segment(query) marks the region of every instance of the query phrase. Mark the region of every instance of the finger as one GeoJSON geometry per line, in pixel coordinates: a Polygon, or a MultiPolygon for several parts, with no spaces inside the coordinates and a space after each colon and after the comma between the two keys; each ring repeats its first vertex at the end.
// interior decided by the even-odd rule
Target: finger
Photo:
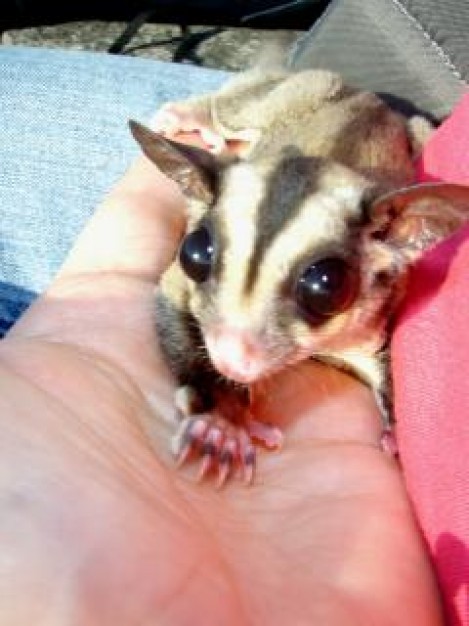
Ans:
{"type": "Polygon", "coordinates": [[[144,157],[140,157],[130,168],[126,174],[108,195],[84,229],[58,275],[60,279],[84,274],[114,272],[132,275],[155,280],[171,259],[184,223],[183,198],[173,182],[168,179],[152,164],[144,157]]]}

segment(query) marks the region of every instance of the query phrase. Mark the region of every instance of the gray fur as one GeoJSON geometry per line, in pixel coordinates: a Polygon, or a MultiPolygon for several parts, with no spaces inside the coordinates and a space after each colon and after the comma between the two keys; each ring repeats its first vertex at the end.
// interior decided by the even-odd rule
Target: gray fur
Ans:
{"type": "MultiPolygon", "coordinates": [[[[195,117],[203,110],[205,118],[228,140],[239,131],[252,130],[253,144],[240,156],[187,159],[187,148],[180,149],[185,161],[184,193],[193,200],[207,199],[205,209],[197,208],[204,219],[212,220],[217,234],[217,269],[205,284],[195,285],[181,272],[176,259],[160,283],[157,300],[158,326],[164,350],[180,384],[192,383],[202,390],[209,377],[213,386],[221,379],[211,368],[203,343],[203,328],[225,313],[217,309],[220,289],[238,268],[226,267],[225,250],[230,246],[227,225],[243,207],[230,204],[225,183],[241,162],[248,165],[255,176],[264,176],[265,191],[252,213],[257,237],[245,270],[243,298],[248,302],[262,292],[262,281],[276,282],[275,271],[269,279],[261,276],[269,252],[306,210],[317,198],[318,208],[311,211],[311,227],[303,230],[297,249],[285,249],[282,264],[288,266],[287,279],[272,288],[272,302],[266,304],[266,345],[272,344],[273,355],[290,354],[298,338],[298,313],[288,287],[304,264],[332,249],[352,260],[360,274],[360,292],[350,310],[345,313],[343,323],[334,319],[318,329],[310,328],[312,338],[316,332],[320,348],[308,355],[348,369],[370,384],[378,395],[386,400],[389,381],[386,352],[390,320],[404,292],[407,268],[426,247],[452,232],[466,217],[469,202],[466,194],[463,210],[454,218],[454,192],[429,187],[400,194],[398,208],[389,211],[393,196],[380,203],[372,199],[387,191],[393,192],[413,182],[416,141],[411,129],[423,129],[426,124],[408,124],[405,118],[390,110],[377,96],[348,88],[336,74],[307,71],[298,73],[279,72],[263,76],[252,72],[219,92],[183,105],[185,115],[192,105],[195,117]],[[421,233],[413,231],[412,241],[404,239],[407,225],[412,222],[418,204],[421,233]],[[318,211],[338,211],[336,221],[323,220],[318,211]],[[318,234],[316,223],[333,223],[332,230],[318,234]],[[432,205],[436,196],[442,207],[437,220],[432,205]],[[333,209],[325,208],[324,199],[329,193],[333,209]],[[330,344],[323,340],[330,332],[330,344]]],[[[160,157],[161,136],[145,134],[144,150],[166,174],[181,182],[173,161],[160,157]]],[[[199,220],[189,219],[191,230],[199,220]]],[[[238,259],[240,271],[246,259],[238,259]]],[[[245,203],[254,202],[247,193],[245,203]]],[[[302,324],[301,333],[309,332],[302,324]]]]}

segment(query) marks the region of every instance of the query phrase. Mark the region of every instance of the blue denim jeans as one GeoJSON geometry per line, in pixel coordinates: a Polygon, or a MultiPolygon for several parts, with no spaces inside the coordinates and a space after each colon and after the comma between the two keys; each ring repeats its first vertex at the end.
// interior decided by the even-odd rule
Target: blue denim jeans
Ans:
{"type": "Polygon", "coordinates": [[[123,173],[139,150],[128,132],[127,119],[148,120],[162,103],[168,100],[180,99],[218,87],[226,78],[226,72],[131,57],[119,57],[102,54],[0,46],[0,111],[2,140],[0,144],[0,335],[6,331],[39,292],[45,288],[61,264],[79,232],[104,194],[123,173]]]}

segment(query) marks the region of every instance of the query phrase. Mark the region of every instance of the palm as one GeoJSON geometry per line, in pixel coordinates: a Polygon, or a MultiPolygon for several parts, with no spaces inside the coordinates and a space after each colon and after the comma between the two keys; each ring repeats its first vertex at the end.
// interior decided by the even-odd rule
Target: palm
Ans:
{"type": "MultiPolygon", "coordinates": [[[[168,259],[167,241],[179,227],[181,220],[159,220],[140,187],[129,194],[118,191],[92,225],[51,290],[16,328],[4,346],[4,358],[21,377],[10,385],[33,384],[35,415],[25,410],[20,421],[5,423],[4,467],[16,467],[19,486],[28,478],[27,494],[41,493],[41,503],[27,509],[34,522],[29,529],[28,580],[42,580],[42,587],[34,586],[35,594],[49,588],[53,604],[72,589],[81,623],[118,624],[149,623],[272,624],[440,624],[432,578],[395,463],[378,450],[379,423],[369,391],[340,373],[309,363],[276,380],[257,403],[257,415],[282,421],[287,441],[281,453],[260,453],[256,484],[247,489],[235,481],[222,491],[215,491],[210,481],[196,486],[190,471],[176,472],[166,445],[171,429],[154,414],[170,414],[172,388],[159,355],[153,327],[152,294],[155,277],[168,259]],[[119,236],[134,248],[129,256],[104,250],[89,257],[89,242],[97,241],[127,203],[136,209],[119,236]],[[18,463],[20,447],[34,451],[27,469],[18,463]],[[53,534],[55,552],[46,552],[44,535],[53,534]],[[35,422],[38,413],[43,421],[38,435],[35,422]],[[52,575],[44,582],[45,571],[52,575]]],[[[140,166],[149,191],[163,193],[153,182],[154,175],[140,166]]],[[[17,624],[15,609],[4,623],[17,624]]],[[[20,394],[20,406],[29,400],[20,394]]]]}

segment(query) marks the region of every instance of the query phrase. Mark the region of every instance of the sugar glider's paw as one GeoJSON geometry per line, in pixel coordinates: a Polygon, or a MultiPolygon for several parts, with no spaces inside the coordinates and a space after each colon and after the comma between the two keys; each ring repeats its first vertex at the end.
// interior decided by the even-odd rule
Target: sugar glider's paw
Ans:
{"type": "Polygon", "coordinates": [[[399,452],[395,433],[394,429],[390,426],[388,426],[383,429],[381,436],[380,443],[381,447],[385,454],[396,458],[399,456],[399,452]]]}
{"type": "Polygon", "coordinates": [[[209,474],[216,473],[217,486],[221,487],[235,472],[241,470],[244,482],[248,484],[252,482],[254,475],[256,456],[255,448],[247,432],[242,428],[234,428],[230,423],[223,423],[220,419],[214,420],[210,414],[200,414],[183,420],[172,442],[172,450],[179,467],[191,458],[201,460],[197,476],[199,481],[209,474]]]}
{"type": "Polygon", "coordinates": [[[176,394],[176,403],[180,411],[187,415],[181,422],[172,442],[172,451],[176,459],[177,465],[181,466],[190,460],[200,461],[198,481],[209,475],[215,475],[217,487],[222,487],[228,479],[240,473],[245,484],[251,484],[254,478],[256,459],[256,447],[254,441],[258,441],[269,450],[281,447],[283,436],[279,429],[271,425],[262,423],[251,417],[248,411],[244,411],[242,424],[236,424],[221,415],[218,411],[188,414],[188,410],[195,406],[197,398],[190,387],[181,387],[176,394]]]}
{"type": "Polygon", "coordinates": [[[161,107],[154,117],[151,124],[152,129],[157,132],[170,139],[182,139],[181,135],[188,134],[194,134],[199,136],[204,146],[204,148],[214,154],[222,154],[227,148],[225,138],[214,130],[209,113],[201,107],[192,106],[182,102],[169,102],[161,107]]]}

